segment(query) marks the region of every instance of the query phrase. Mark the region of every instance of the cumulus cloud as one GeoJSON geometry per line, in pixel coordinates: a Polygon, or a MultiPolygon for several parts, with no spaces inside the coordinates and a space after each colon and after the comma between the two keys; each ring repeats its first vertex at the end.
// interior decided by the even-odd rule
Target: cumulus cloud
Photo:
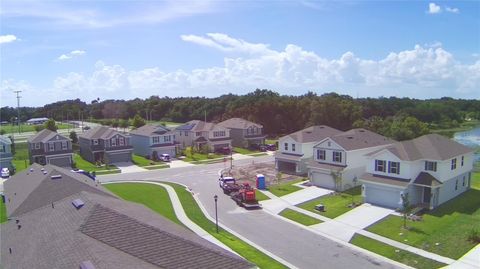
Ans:
{"type": "Polygon", "coordinates": [[[429,7],[428,12],[430,14],[437,14],[441,12],[441,7],[432,2],[433,3],[429,3],[429,7]]]}
{"type": "Polygon", "coordinates": [[[1,35],[0,38],[0,44],[13,42],[17,40],[18,40],[16,36],[11,34],[9,35],[1,35]]]}
{"type": "Polygon", "coordinates": [[[72,58],[80,56],[85,54],[87,52],[83,50],[74,50],[66,54],[63,54],[56,59],[59,61],[63,61],[72,59],[72,58]]]}
{"type": "Polygon", "coordinates": [[[454,8],[446,6],[445,9],[447,12],[453,13],[457,14],[461,12],[460,11],[458,8],[454,8]]]}

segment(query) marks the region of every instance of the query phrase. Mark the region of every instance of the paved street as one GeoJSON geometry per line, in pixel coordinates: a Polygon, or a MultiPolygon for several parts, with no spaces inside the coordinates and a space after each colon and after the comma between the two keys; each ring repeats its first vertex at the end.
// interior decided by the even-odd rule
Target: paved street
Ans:
{"type": "MultiPolygon", "coordinates": [[[[214,216],[214,202],[213,197],[216,193],[219,197],[218,205],[219,215],[219,221],[233,230],[241,234],[248,239],[299,268],[399,268],[383,260],[358,251],[285,221],[280,218],[267,213],[262,210],[247,211],[239,207],[218,188],[218,171],[225,167],[224,163],[208,165],[202,165],[185,168],[175,168],[124,174],[108,175],[97,177],[101,182],[130,180],[172,181],[182,183],[188,186],[199,195],[199,199],[206,208],[210,215],[214,216]]],[[[240,166],[257,162],[273,162],[273,156],[263,156],[255,158],[234,161],[234,165],[240,166]]]]}

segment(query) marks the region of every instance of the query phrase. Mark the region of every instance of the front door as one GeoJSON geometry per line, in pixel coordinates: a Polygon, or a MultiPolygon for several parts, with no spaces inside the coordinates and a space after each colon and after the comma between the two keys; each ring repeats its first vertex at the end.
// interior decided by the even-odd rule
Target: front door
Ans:
{"type": "Polygon", "coordinates": [[[427,203],[428,204],[430,203],[431,195],[431,188],[427,187],[424,187],[423,194],[423,203],[427,203]]]}

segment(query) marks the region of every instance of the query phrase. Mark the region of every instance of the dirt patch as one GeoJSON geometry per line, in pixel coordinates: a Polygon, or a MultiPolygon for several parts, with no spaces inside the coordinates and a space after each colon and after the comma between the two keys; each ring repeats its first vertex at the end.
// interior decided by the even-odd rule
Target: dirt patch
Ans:
{"type": "MultiPolygon", "coordinates": [[[[264,174],[268,186],[269,185],[277,184],[277,177],[278,172],[276,171],[274,163],[252,163],[251,165],[239,167],[235,167],[231,170],[229,169],[224,172],[224,176],[232,176],[236,179],[240,181],[248,181],[253,184],[255,182],[257,174],[264,174]]],[[[294,180],[300,179],[304,177],[282,173],[281,180],[279,183],[283,183],[294,180]]]]}

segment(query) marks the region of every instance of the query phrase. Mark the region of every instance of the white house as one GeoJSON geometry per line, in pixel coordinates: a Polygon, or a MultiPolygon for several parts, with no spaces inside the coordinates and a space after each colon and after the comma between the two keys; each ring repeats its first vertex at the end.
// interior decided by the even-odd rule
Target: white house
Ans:
{"type": "Polygon", "coordinates": [[[354,129],[325,138],[317,144],[313,146],[313,159],[307,163],[309,180],[315,185],[326,188],[341,190],[352,188],[357,183],[360,176],[364,174],[367,161],[365,155],[391,144],[395,141],[383,136],[361,128],[359,129],[354,129]]]}
{"type": "Polygon", "coordinates": [[[365,174],[360,177],[362,184],[362,194],[366,202],[392,208],[401,208],[402,202],[402,195],[408,194],[410,203],[423,206],[427,208],[432,209],[464,192],[470,188],[471,173],[474,161],[473,150],[445,137],[435,134],[429,134],[415,139],[396,143],[366,155],[368,162],[365,174]]]}
{"type": "Polygon", "coordinates": [[[312,159],[313,151],[313,146],[327,137],[342,133],[341,131],[324,125],[312,126],[280,138],[278,142],[278,148],[275,157],[275,166],[278,171],[289,173],[302,175],[307,174],[307,162],[312,159]]]}

